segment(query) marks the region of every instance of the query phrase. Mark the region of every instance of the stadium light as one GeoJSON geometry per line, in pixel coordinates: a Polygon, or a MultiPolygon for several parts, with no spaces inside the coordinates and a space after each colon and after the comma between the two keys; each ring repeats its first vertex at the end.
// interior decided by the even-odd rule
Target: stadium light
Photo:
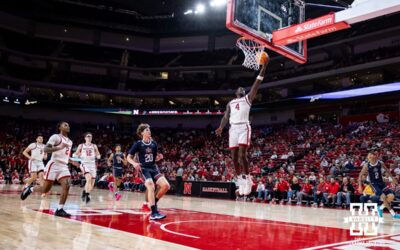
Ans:
{"type": "Polygon", "coordinates": [[[5,97],[3,100],[3,102],[9,103],[9,101],[8,97],[5,97]]]}
{"type": "Polygon", "coordinates": [[[14,99],[14,104],[20,104],[18,97],[15,101],[14,99]]]}
{"type": "Polygon", "coordinates": [[[185,12],[184,11],[184,15],[193,14],[193,10],[190,9],[185,12]]]}
{"type": "Polygon", "coordinates": [[[197,4],[196,7],[195,14],[201,14],[205,12],[205,5],[201,3],[197,4]]]}
{"type": "Polygon", "coordinates": [[[225,5],[226,4],[226,0],[211,0],[210,2],[210,6],[213,7],[220,7],[225,5]]]}

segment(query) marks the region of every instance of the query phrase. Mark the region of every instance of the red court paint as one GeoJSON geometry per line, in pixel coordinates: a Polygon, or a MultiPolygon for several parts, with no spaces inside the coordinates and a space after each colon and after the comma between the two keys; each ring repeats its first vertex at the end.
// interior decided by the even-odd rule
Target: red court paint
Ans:
{"type": "MultiPolygon", "coordinates": [[[[356,238],[349,235],[349,230],[318,226],[314,226],[257,219],[217,214],[174,209],[162,209],[161,212],[165,213],[169,216],[161,221],[150,222],[147,214],[138,209],[92,209],[94,210],[87,209],[83,210],[67,210],[73,215],[71,219],[144,236],[201,249],[295,249],[315,247],[327,245],[325,249],[332,244],[355,240],[356,238]]],[[[52,210],[41,210],[41,212],[52,214],[52,210]]]]}

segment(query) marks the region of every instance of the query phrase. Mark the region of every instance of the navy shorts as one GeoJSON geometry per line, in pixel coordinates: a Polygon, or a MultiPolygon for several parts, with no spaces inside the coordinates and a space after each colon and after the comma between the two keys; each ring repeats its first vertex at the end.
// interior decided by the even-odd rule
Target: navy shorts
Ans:
{"type": "Polygon", "coordinates": [[[388,188],[387,187],[384,183],[380,183],[374,184],[376,183],[371,183],[371,184],[375,191],[375,195],[379,197],[383,194],[387,195],[390,194],[394,194],[393,190],[392,190],[388,188]]]}
{"type": "Polygon", "coordinates": [[[156,182],[159,178],[163,176],[160,172],[158,168],[156,167],[152,168],[143,168],[141,169],[143,177],[146,179],[144,180],[150,179],[154,181],[152,182],[156,182]]]}
{"type": "Polygon", "coordinates": [[[113,174],[115,178],[122,178],[123,176],[123,169],[117,168],[113,168],[113,174]]]}

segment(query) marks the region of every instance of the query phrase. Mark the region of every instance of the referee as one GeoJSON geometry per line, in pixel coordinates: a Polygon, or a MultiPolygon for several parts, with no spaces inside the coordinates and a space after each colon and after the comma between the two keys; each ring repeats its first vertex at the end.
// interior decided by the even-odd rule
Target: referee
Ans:
{"type": "Polygon", "coordinates": [[[177,170],[176,179],[176,194],[177,196],[181,196],[183,192],[183,178],[182,180],[183,173],[183,169],[181,165],[180,165],[177,170]]]}

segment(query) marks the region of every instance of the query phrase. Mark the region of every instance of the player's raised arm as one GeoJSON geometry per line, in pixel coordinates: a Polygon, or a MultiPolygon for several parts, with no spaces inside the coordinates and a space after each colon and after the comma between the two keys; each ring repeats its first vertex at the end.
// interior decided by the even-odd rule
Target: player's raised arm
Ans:
{"type": "Polygon", "coordinates": [[[358,182],[358,184],[359,192],[362,193],[363,179],[363,177],[367,175],[368,171],[368,165],[367,163],[365,164],[364,165],[359,175],[358,182]]]}
{"type": "Polygon", "coordinates": [[[266,69],[269,62],[269,58],[268,54],[266,54],[267,58],[265,61],[265,63],[263,64],[258,76],[257,77],[251,88],[251,89],[248,95],[249,101],[251,103],[252,103],[256,96],[261,83],[263,81],[266,69]]]}
{"type": "Polygon", "coordinates": [[[217,136],[221,136],[224,126],[225,127],[229,120],[230,112],[230,104],[228,103],[226,107],[226,108],[223,118],[222,117],[221,122],[219,128],[215,131],[217,136]]]}

